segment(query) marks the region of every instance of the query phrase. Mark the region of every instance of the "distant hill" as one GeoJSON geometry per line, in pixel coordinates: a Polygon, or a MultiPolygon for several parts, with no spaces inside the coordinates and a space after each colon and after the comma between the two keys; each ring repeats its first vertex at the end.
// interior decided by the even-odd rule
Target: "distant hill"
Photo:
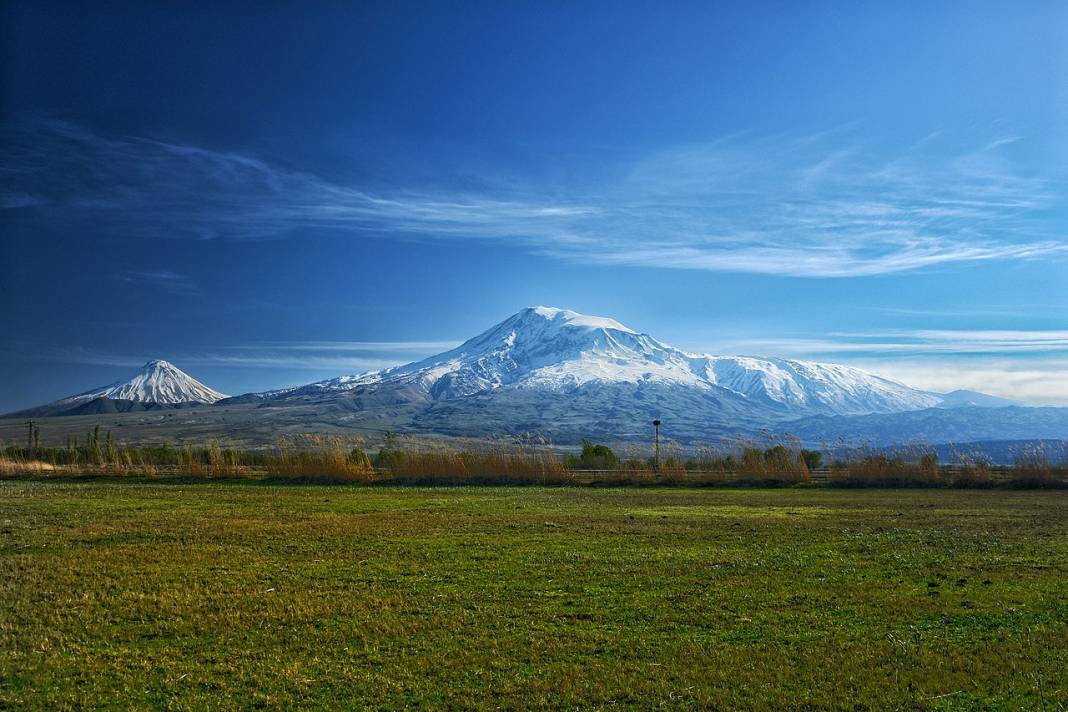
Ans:
{"type": "Polygon", "coordinates": [[[838,439],[851,443],[868,442],[877,445],[882,445],[906,442],[965,443],[976,441],[1033,440],[1058,440],[1068,438],[1068,408],[1006,407],[967,406],[958,408],[932,408],[906,412],[847,417],[839,416],[816,416],[783,424],[782,429],[809,443],[838,439]]]}
{"type": "Polygon", "coordinates": [[[987,407],[1028,406],[1025,402],[1003,398],[969,390],[956,390],[942,395],[940,407],[987,407]]]}

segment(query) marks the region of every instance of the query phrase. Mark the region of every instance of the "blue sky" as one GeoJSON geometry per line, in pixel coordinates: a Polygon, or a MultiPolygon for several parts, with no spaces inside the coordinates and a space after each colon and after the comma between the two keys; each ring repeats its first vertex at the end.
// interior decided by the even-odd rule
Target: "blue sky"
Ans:
{"type": "Polygon", "coordinates": [[[547,304],[608,316],[691,350],[800,357],[856,364],[918,386],[943,390],[964,387],[1041,402],[1068,404],[1068,11],[1064,3],[679,3],[675,5],[599,3],[368,3],[315,8],[281,3],[96,9],[14,1],[0,8],[0,320],[0,411],[36,404],[122,377],[149,358],[164,357],[216,388],[233,393],[289,385],[406,361],[445,349],[528,305],[547,304]]]}

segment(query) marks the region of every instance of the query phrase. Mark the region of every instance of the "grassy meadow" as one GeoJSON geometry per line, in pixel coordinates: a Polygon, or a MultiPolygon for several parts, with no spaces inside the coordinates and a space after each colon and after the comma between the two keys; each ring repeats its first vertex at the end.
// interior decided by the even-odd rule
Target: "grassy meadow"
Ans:
{"type": "Polygon", "coordinates": [[[160,482],[0,480],[0,708],[54,709],[105,706],[124,708],[376,707],[557,708],[589,707],[923,709],[1063,709],[1068,695],[1068,492],[925,489],[765,489],[297,486],[244,482],[164,483],[160,482]]]}

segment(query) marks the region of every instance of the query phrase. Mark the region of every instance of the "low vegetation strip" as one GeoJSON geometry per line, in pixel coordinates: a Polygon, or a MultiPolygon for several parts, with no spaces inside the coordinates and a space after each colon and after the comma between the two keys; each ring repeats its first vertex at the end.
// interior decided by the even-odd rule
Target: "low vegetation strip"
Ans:
{"type": "Polygon", "coordinates": [[[801,448],[795,441],[758,446],[743,440],[717,449],[695,448],[687,455],[675,444],[665,448],[664,457],[619,456],[605,445],[585,441],[580,450],[566,455],[546,443],[474,441],[465,449],[441,446],[421,447],[390,434],[372,456],[361,438],[308,435],[279,439],[273,451],[241,451],[210,442],[204,447],[128,447],[116,442],[110,432],[89,431],[83,444],[70,438],[64,448],[41,447],[32,423],[27,447],[10,446],[0,449],[0,477],[41,476],[123,476],[187,478],[270,478],[297,482],[447,485],[483,484],[550,485],[668,485],[701,486],[752,484],[771,486],[824,484],[845,487],[1068,488],[1068,464],[1052,462],[1042,450],[1026,450],[1011,467],[999,467],[967,456],[952,464],[941,464],[932,450],[919,446],[891,453],[856,450],[825,465],[822,452],[801,448]]]}
{"type": "Polygon", "coordinates": [[[208,483],[192,486],[93,481],[7,481],[0,490],[0,708],[55,709],[88,707],[225,709],[318,707],[551,708],[596,707],[894,709],[1059,709],[1068,704],[1068,493],[934,490],[477,488],[325,487],[208,483]]]}

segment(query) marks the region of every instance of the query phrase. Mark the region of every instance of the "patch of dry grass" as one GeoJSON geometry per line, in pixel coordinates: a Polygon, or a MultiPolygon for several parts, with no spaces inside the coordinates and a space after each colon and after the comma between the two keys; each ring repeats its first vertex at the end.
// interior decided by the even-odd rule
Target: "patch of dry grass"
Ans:
{"type": "Polygon", "coordinates": [[[401,483],[470,484],[565,484],[573,481],[572,475],[558,456],[550,448],[525,445],[514,445],[508,448],[498,444],[491,444],[460,451],[442,447],[413,452],[396,451],[387,458],[388,478],[401,483]]]}

